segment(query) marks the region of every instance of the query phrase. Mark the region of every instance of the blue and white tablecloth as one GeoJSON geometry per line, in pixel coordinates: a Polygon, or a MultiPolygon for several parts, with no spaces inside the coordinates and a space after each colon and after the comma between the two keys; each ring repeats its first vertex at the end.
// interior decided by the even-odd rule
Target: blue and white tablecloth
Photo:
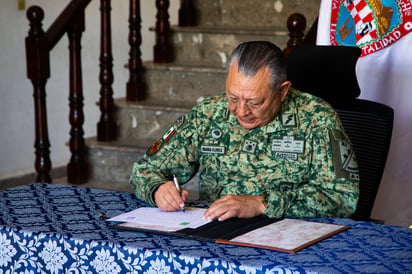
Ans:
{"type": "Polygon", "coordinates": [[[405,227],[378,225],[370,222],[357,222],[347,219],[316,219],[320,221],[353,226],[352,228],[294,254],[255,248],[209,243],[181,238],[136,232],[121,231],[111,228],[98,217],[102,213],[111,217],[143,205],[133,194],[71,186],[37,183],[0,191],[0,273],[360,273],[412,273],[412,230],[405,227]]]}

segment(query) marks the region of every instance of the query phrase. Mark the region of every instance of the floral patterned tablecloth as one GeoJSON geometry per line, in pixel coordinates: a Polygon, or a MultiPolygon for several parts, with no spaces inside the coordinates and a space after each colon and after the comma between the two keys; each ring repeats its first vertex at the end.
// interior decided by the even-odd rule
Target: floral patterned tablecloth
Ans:
{"type": "Polygon", "coordinates": [[[357,222],[347,219],[315,219],[319,221],[347,225],[352,228],[294,254],[254,248],[211,243],[162,235],[116,230],[100,219],[101,213],[111,217],[144,205],[130,193],[100,190],[81,187],[38,183],[31,184],[0,191],[0,273],[360,273],[412,273],[412,230],[405,227],[381,225],[369,222],[357,222]]]}

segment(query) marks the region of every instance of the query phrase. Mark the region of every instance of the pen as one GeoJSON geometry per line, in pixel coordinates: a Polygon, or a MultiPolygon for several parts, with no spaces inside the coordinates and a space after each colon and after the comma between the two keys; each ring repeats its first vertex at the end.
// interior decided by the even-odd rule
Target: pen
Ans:
{"type": "MultiPolygon", "coordinates": [[[[175,174],[173,174],[173,180],[176,187],[180,194],[182,194],[182,192],[177,178],[175,174]]],[[[185,207],[183,206],[182,205],[181,209],[184,213],[185,210],[185,207]]]]}

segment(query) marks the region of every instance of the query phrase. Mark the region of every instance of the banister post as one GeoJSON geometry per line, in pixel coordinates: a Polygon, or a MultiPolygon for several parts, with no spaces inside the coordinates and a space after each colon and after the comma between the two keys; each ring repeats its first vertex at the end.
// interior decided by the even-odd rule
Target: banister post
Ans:
{"type": "Polygon", "coordinates": [[[146,87],[143,80],[143,73],[141,55],[140,46],[142,41],[141,32],[140,0],[130,0],[129,5],[129,32],[128,41],[130,46],[128,66],[129,72],[129,80],[126,86],[126,101],[136,101],[144,99],[146,95],[146,87]]]}
{"type": "Polygon", "coordinates": [[[46,91],[45,87],[47,80],[50,76],[50,59],[48,40],[42,27],[42,21],[44,17],[44,12],[39,6],[33,6],[28,9],[26,14],[30,24],[30,29],[28,35],[25,40],[27,69],[27,77],[32,81],[34,92],[33,92],[35,115],[35,141],[34,145],[35,149],[35,168],[37,173],[35,182],[52,182],[50,174],[51,167],[50,152],[50,144],[48,134],[46,100],[46,91]]]}
{"type": "Polygon", "coordinates": [[[169,7],[169,0],[156,0],[156,6],[157,10],[156,19],[156,25],[155,29],[156,35],[156,43],[154,47],[154,63],[164,63],[171,62],[173,59],[172,47],[170,43],[170,29],[168,9],[169,7]]]}
{"type": "Polygon", "coordinates": [[[70,88],[69,95],[69,109],[70,107],[69,120],[71,125],[69,147],[70,145],[71,159],[67,166],[67,181],[70,183],[81,184],[86,182],[88,169],[85,158],[85,142],[83,137],[84,133],[82,126],[84,122],[83,103],[83,91],[81,55],[81,36],[85,29],[85,24],[84,11],[81,11],[68,30],[69,48],[69,58],[70,62],[69,69],[69,84],[70,88]]]}
{"type": "Polygon", "coordinates": [[[100,120],[97,125],[97,141],[110,141],[115,139],[116,133],[116,125],[114,119],[114,105],[112,85],[114,80],[113,71],[113,62],[111,40],[111,24],[110,15],[111,7],[110,0],[101,0],[101,25],[100,70],[99,78],[101,86],[99,104],[101,113],[100,120]]]}
{"type": "Polygon", "coordinates": [[[290,15],[287,20],[287,27],[289,31],[289,37],[290,37],[287,43],[287,48],[284,49],[284,53],[286,57],[289,54],[293,47],[297,46],[302,44],[303,42],[304,31],[306,27],[306,20],[305,16],[299,13],[295,13],[291,15],[290,15]]]}
{"type": "Polygon", "coordinates": [[[193,5],[193,1],[191,0],[181,0],[181,4],[179,10],[179,14],[178,23],[180,27],[184,27],[193,26],[196,24],[196,13],[195,9],[193,5]]]}

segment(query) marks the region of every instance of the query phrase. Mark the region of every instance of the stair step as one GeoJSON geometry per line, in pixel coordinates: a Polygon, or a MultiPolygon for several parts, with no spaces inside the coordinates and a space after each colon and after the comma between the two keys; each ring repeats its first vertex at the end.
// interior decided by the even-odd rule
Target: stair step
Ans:
{"type": "Polygon", "coordinates": [[[173,106],[192,107],[203,98],[220,93],[225,91],[225,84],[226,72],[224,68],[192,66],[172,64],[155,64],[152,62],[145,62],[144,65],[145,70],[144,77],[147,87],[147,97],[144,104],[151,104],[167,106],[173,106]]]}
{"type": "Polygon", "coordinates": [[[289,37],[287,32],[279,28],[277,29],[264,28],[256,29],[245,28],[209,27],[172,27],[172,43],[174,50],[174,62],[178,64],[184,64],[189,65],[194,64],[209,67],[225,67],[231,52],[239,43],[254,40],[265,40],[273,42],[282,49],[286,48],[289,37]]]}
{"type": "MultiPolygon", "coordinates": [[[[115,100],[116,108],[116,113],[118,129],[118,133],[117,140],[120,144],[132,147],[142,147],[146,148],[153,144],[156,139],[163,135],[164,132],[180,117],[190,111],[191,108],[187,108],[183,107],[162,105],[156,104],[154,105],[150,102],[129,103],[124,98],[115,100]]],[[[114,141],[114,147],[116,144],[114,141]]]]}
{"type": "Polygon", "coordinates": [[[118,141],[112,142],[98,142],[95,137],[86,139],[86,144],[88,148],[88,161],[90,163],[90,181],[103,182],[109,182],[113,184],[113,186],[124,187],[128,183],[131,173],[133,163],[144,155],[146,149],[137,145],[133,147],[118,141]]]}
{"type": "Polygon", "coordinates": [[[194,0],[194,6],[197,10],[197,24],[203,26],[217,26],[221,25],[226,26],[255,27],[275,27],[277,26],[285,28],[288,16],[296,12],[303,13],[308,20],[308,24],[312,24],[318,14],[321,0],[258,0],[250,1],[228,0],[194,0]]]}

